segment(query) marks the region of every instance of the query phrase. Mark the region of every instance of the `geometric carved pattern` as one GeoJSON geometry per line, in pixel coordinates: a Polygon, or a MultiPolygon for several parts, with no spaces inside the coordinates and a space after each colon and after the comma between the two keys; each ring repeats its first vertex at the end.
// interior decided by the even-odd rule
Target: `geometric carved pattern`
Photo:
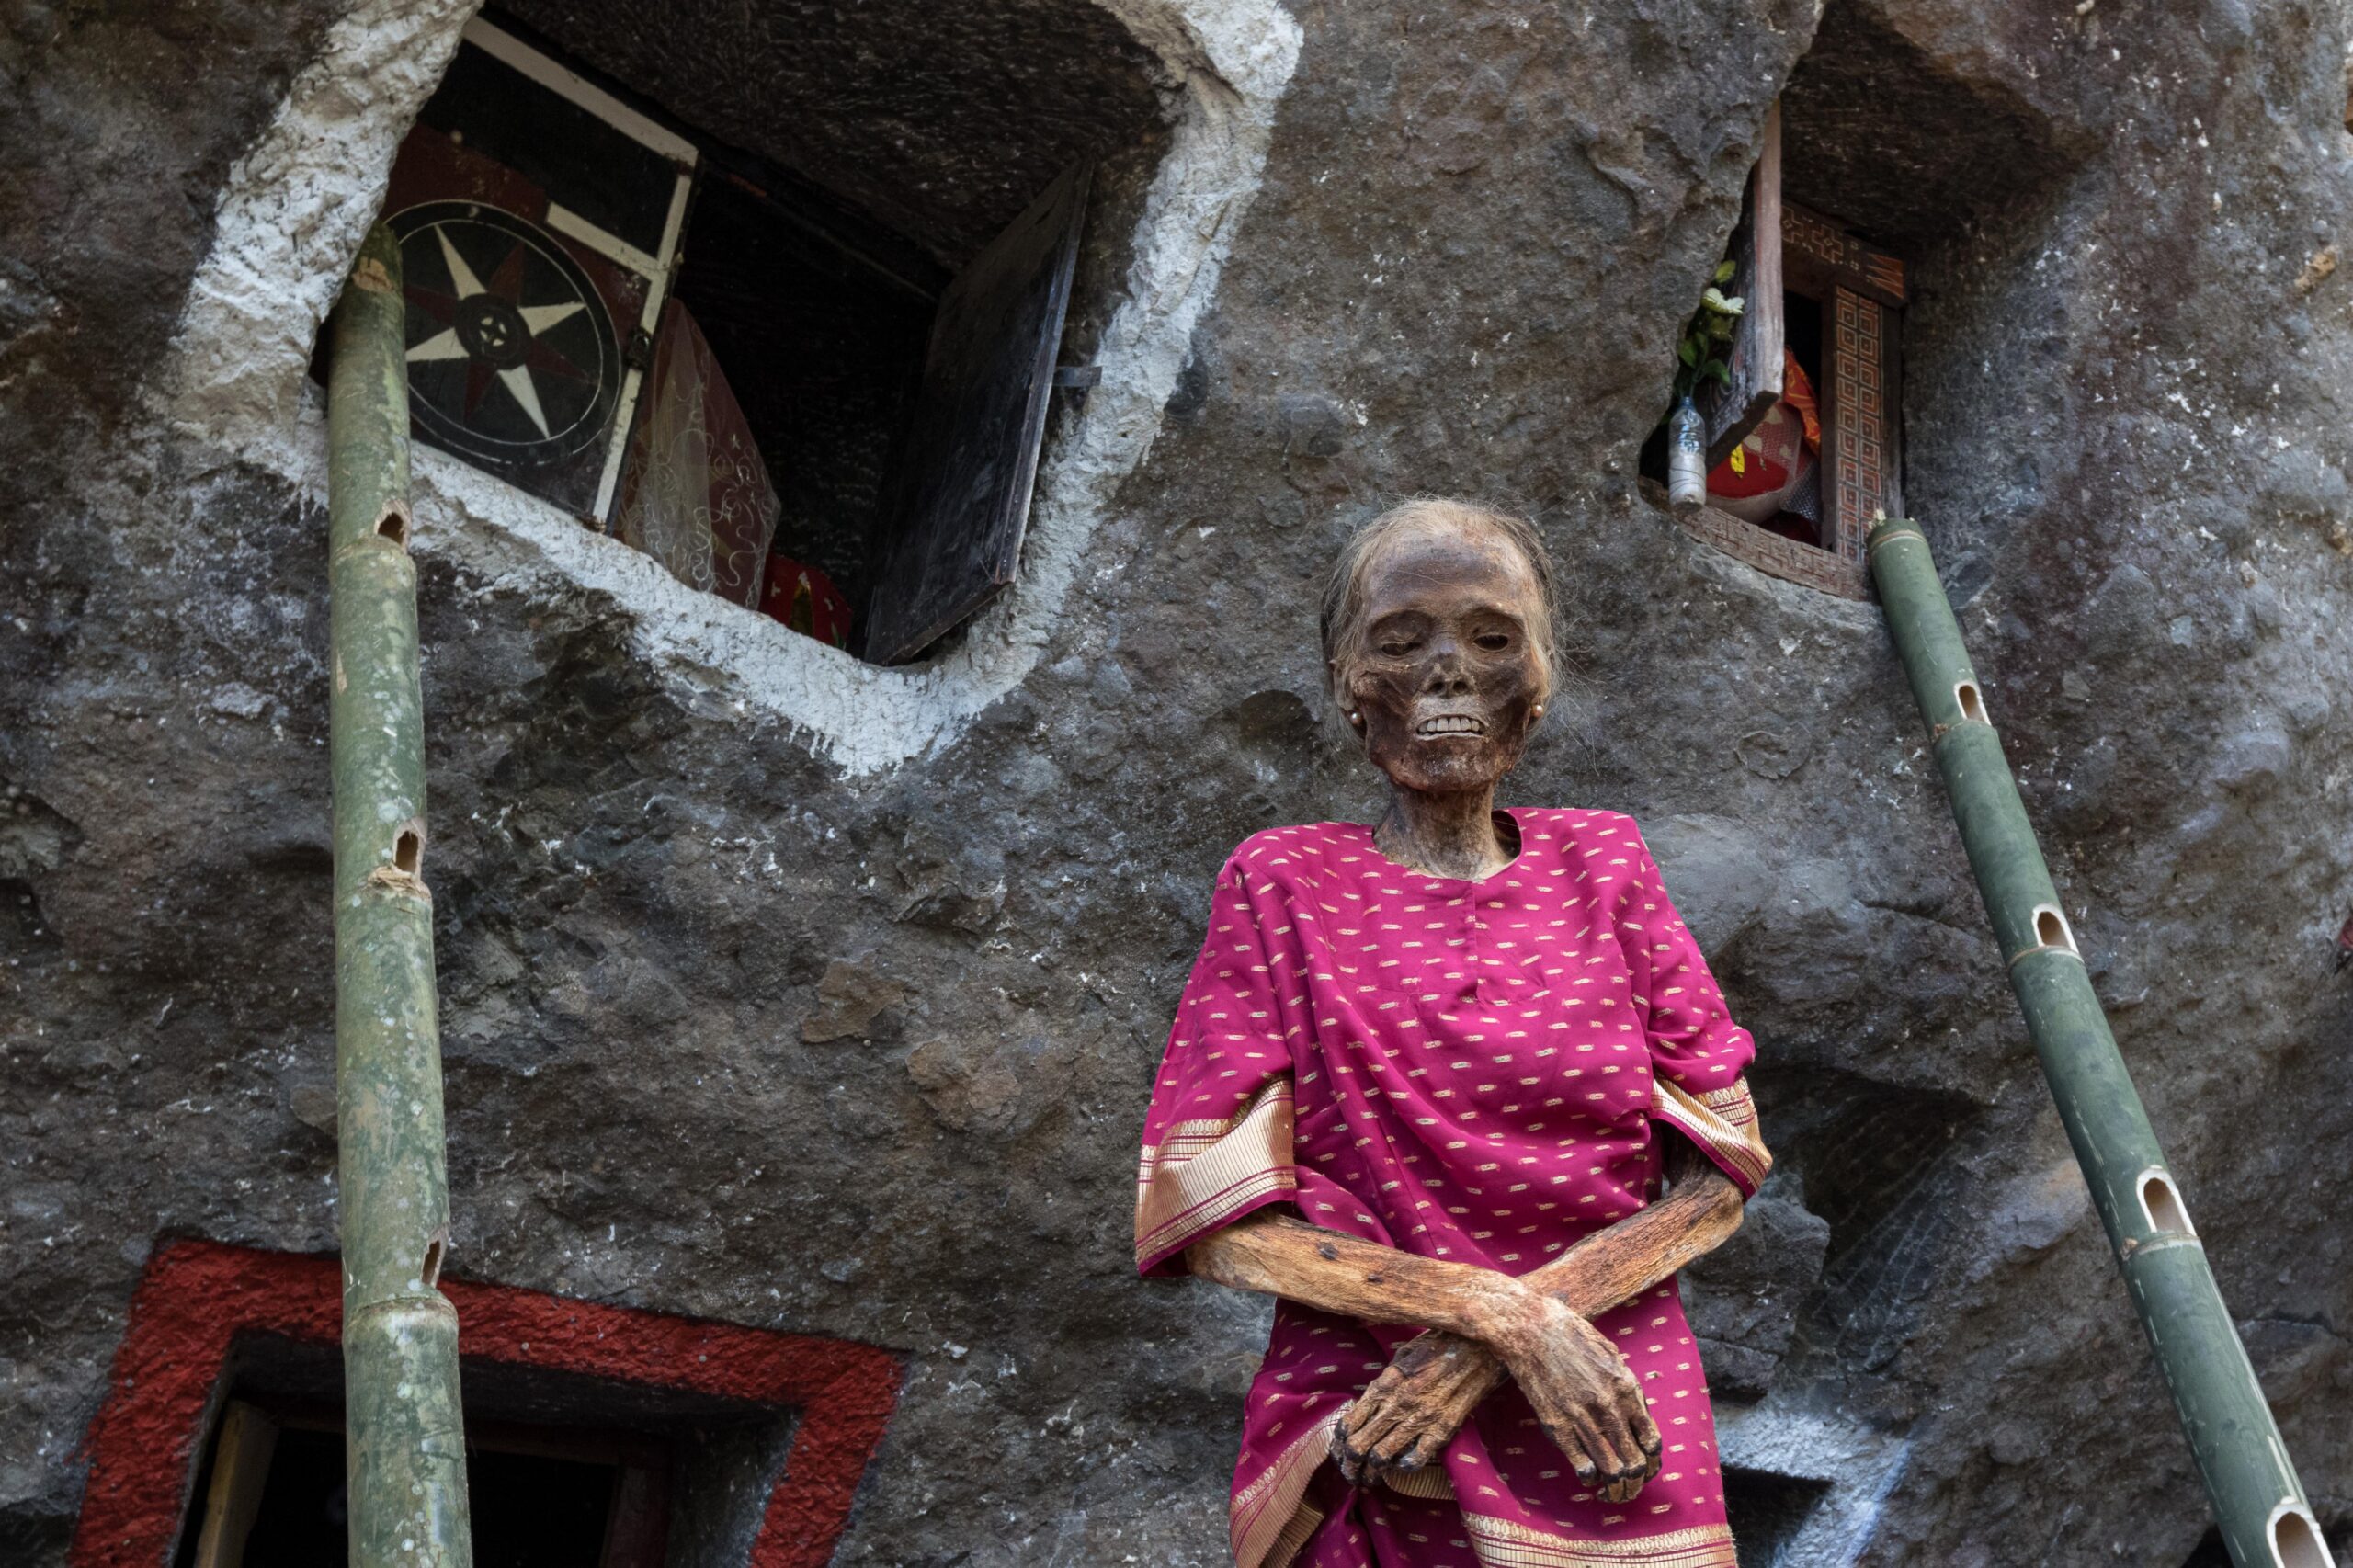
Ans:
{"type": "MultiPolygon", "coordinates": [[[[468,1363],[538,1369],[677,1391],[799,1414],[783,1467],[774,1479],[744,1562],[750,1568],[824,1568],[846,1528],[857,1489],[892,1413],[903,1372],[896,1356],[874,1346],[573,1300],[514,1287],[444,1279],[443,1288],[460,1314],[460,1352],[468,1363]]],[[[170,1561],[211,1413],[240,1335],[268,1335],[330,1348],[339,1342],[342,1283],[338,1258],[271,1253],[195,1240],[159,1245],[135,1293],[108,1386],[85,1442],[89,1463],[79,1519],[67,1558],[70,1568],[154,1568],[170,1561]]]]}
{"type": "Polygon", "coordinates": [[[1874,249],[1823,216],[1794,203],[1785,203],[1782,211],[1782,235],[1785,253],[1835,274],[1846,273],[1856,282],[1899,304],[1906,302],[1904,265],[1899,258],[1874,249]]]}
{"type": "Polygon", "coordinates": [[[1835,501],[1835,550],[1848,560],[1860,558],[1862,543],[1875,512],[1885,506],[1890,411],[1886,405],[1884,377],[1884,311],[1879,304],[1841,286],[1835,290],[1831,336],[1833,494],[1835,501]]]}
{"type": "Polygon", "coordinates": [[[1818,591],[1850,599],[1867,601],[1872,597],[1864,562],[1772,532],[1709,506],[1686,513],[1670,510],[1664,487],[1647,477],[1639,483],[1642,494],[1654,508],[1670,514],[1684,530],[1703,542],[1760,572],[1818,591]]]}

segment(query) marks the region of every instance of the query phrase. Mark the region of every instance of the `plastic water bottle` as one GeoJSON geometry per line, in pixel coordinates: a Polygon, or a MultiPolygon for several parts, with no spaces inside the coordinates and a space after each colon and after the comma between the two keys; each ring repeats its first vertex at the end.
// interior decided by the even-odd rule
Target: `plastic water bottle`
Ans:
{"type": "Polygon", "coordinates": [[[1704,506],[1706,498],[1705,424],[1692,399],[1687,395],[1679,401],[1668,422],[1667,464],[1669,501],[1677,510],[1690,511],[1704,506]]]}

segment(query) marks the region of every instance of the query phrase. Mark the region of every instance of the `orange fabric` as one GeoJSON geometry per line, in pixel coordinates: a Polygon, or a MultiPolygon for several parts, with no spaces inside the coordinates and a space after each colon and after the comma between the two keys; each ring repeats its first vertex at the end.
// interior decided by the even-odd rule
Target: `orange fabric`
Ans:
{"type": "Polygon", "coordinates": [[[1821,443],[1821,431],[1817,402],[1809,379],[1792,352],[1784,347],[1784,390],[1781,400],[1799,415],[1803,423],[1805,448],[1819,454],[1821,443]]]}

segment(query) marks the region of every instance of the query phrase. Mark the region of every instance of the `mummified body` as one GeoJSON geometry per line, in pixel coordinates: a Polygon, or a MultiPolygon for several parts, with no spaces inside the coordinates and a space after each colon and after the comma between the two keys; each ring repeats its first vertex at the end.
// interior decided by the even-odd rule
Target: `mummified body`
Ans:
{"type": "Polygon", "coordinates": [[[1638,1564],[1732,1568],[1708,1395],[1672,1274],[1729,1235],[1768,1165],[1742,1077],[1754,1046],[1732,1020],[1631,819],[1604,811],[1495,811],[1494,793],[1540,718],[1552,678],[1552,597],[1540,544],[1524,524],[1457,503],[1415,503],[1369,527],[1336,569],[1323,619],[1334,691],[1393,794],[1378,827],[1330,823],[1256,834],[1228,860],[1154,1091],[1140,1175],[1136,1252],[1145,1274],[1186,1273],[1279,1297],[1267,1358],[1251,1389],[1232,1505],[1233,1548],[1242,1568],[1638,1564]]]}

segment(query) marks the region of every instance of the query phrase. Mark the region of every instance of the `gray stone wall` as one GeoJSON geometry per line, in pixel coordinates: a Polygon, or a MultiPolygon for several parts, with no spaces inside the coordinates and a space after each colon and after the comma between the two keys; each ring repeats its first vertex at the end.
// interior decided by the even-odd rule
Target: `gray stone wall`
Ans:
{"type": "MultiPolygon", "coordinates": [[[[1133,358],[1143,430],[1083,527],[1046,533],[1064,588],[975,630],[975,697],[897,756],[826,740],[794,715],[794,688],[665,641],[664,600],[529,506],[468,513],[464,478],[425,464],[418,516],[457,1274],[883,1346],[906,1356],[906,1385],[838,1560],[932,1565],[1219,1562],[1236,1412],[1265,1314],[1205,1287],[1138,1284],[1127,1262],[1131,1167],[1145,1090],[1222,857],[1258,826],[1377,811],[1376,780],[1322,727],[1310,585],[1350,527],[1415,491],[1473,492],[1537,515],[1571,585],[1576,683],[1508,798],[1635,812],[1763,1056],[1755,1079],[1781,1165],[1740,1238],[1689,1281],[1735,1463],[1808,1483],[1811,1514],[1756,1526],[1792,1562],[2186,1562],[2205,1528],[2198,1485],[2032,1061],[1876,612],[1760,575],[1690,538],[1638,497],[1634,456],[1664,401],[1671,337],[1731,227],[1767,104],[1788,87],[1791,179],[1914,259],[1905,368],[1906,495],[1938,547],[2076,930],[2322,1520],[2353,1522],[2353,1367],[2345,1171],[2353,1149],[2353,993],[2331,972],[2331,937],[2353,903],[2347,719],[2353,276],[2313,278],[2347,233],[2347,16],[2326,4],[1840,0],[1709,6],[1295,4],[1296,63],[1278,70],[1210,21],[1121,0],[1113,16],[1198,106],[1267,106],[1224,175],[1211,277],[1172,355],[1133,358]]],[[[449,15],[287,3],[35,8],[8,24],[0,117],[0,1557],[61,1562],[82,1487],[81,1444],[148,1251],[176,1234],[314,1252],[335,1244],[319,422],[300,393],[221,419],[160,378],[202,308],[233,186],[328,253],[370,212],[403,114],[438,73],[449,15]]],[[[247,280],[300,349],[333,290],[333,267],[247,280]]],[[[1088,308],[1162,287],[1139,245],[1088,308]]],[[[888,722],[930,688],[876,686],[888,722]]]]}

